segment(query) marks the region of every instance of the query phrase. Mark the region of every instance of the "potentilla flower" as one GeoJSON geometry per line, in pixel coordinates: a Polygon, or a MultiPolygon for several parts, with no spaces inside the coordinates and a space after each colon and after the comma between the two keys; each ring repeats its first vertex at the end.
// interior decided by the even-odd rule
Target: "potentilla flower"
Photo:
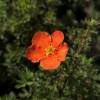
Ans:
{"type": "Polygon", "coordinates": [[[36,32],[33,37],[32,39],[32,43],[31,46],[28,47],[26,51],[26,55],[27,59],[31,61],[33,63],[40,62],[41,69],[42,67],[45,70],[52,70],[57,69],[60,65],[61,62],[64,61],[68,52],[68,50],[69,48],[67,43],[65,41],[63,44],[64,36],[63,32],[59,31],[56,31],[54,32],[50,35],[46,32],[36,32]]]}

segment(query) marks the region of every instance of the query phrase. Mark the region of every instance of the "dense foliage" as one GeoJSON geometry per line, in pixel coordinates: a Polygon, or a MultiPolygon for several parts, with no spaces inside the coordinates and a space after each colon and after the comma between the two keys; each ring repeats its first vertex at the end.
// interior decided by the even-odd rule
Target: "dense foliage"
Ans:
{"type": "Polygon", "coordinates": [[[99,60],[100,56],[99,54],[100,49],[99,44],[100,46],[100,42],[99,29],[100,31],[99,22],[100,16],[99,12],[100,6],[100,1],[90,0],[0,0],[0,100],[100,100],[100,65],[99,60]],[[25,51],[31,42],[31,39],[34,33],[38,31],[46,31],[50,33],[56,30],[60,30],[63,31],[65,36],[65,40],[69,45],[69,51],[68,56],[65,61],[61,64],[60,68],[54,71],[46,71],[39,69],[38,64],[33,64],[28,60],[26,59],[25,55],[25,51]]]}

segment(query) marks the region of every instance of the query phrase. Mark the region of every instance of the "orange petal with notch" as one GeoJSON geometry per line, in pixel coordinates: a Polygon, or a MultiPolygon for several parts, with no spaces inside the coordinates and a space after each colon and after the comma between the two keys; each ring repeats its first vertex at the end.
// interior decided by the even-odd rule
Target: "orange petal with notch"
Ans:
{"type": "Polygon", "coordinates": [[[26,57],[27,57],[29,61],[30,59],[33,63],[38,62],[40,61],[38,60],[41,60],[45,55],[45,53],[42,49],[38,48],[33,47],[35,46],[31,46],[27,48],[26,53],[26,57]]]}
{"type": "Polygon", "coordinates": [[[59,31],[56,31],[52,33],[51,37],[52,41],[52,45],[55,47],[59,46],[63,41],[64,40],[64,36],[63,32],[59,31]]]}
{"type": "Polygon", "coordinates": [[[60,61],[56,59],[53,55],[49,55],[49,56],[41,60],[40,59],[40,64],[41,68],[43,68],[45,70],[53,70],[57,69],[60,65],[60,61]]]}
{"type": "Polygon", "coordinates": [[[64,43],[60,45],[55,52],[55,56],[56,56],[58,60],[63,61],[64,61],[68,52],[69,48],[67,43],[64,43]]]}
{"type": "Polygon", "coordinates": [[[39,32],[35,33],[32,39],[32,45],[36,45],[34,46],[39,47],[45,48],[48,47],[51,41],[51,36],[46,32],[39,32]]]}

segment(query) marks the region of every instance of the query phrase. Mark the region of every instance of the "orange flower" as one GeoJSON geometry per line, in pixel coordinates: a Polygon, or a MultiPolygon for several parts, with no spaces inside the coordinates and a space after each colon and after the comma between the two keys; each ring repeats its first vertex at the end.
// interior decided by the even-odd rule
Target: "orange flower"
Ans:
{"type": "Polygon", "coordinates": [[[58,68],[59,67],[61,62],[65,60],[66,55],[68,52],[69,47],[68,47],[67,43],[64,42],[63,44],[64,37],[63,33],[60,31],[56,31],[52,33],[51,36],[46,32],[39,32],[35,33],[35,34],[32,39],[32,45],[27,48],[26,53],[26,57],[34,63],[35,63],[40,61],[40,65],[42,69],[43,68],[45,70],[53,70],[58,68]]]}

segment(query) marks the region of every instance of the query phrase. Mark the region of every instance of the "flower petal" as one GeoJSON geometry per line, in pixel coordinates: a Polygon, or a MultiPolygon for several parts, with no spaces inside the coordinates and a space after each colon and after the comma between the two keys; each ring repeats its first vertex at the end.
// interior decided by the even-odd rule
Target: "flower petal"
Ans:
{"type": "Polygon", "coordinates": [[[63,32],[59,31],[54,31],[56,32],[53,32],[51,36],[52,40],[52,44],[55,48],[56,47],[62,43],[64,39],[64,35],[63,32]]]}
{"type": "Polygon", "coordinates": [[[51,36],[46,32],[39,32],[35,33],[35,34],[32,39],[32,45],[36,45],[34,46],[39,47],[45,48],[50,44],[51,40],[51,36]]]}
{"type": "Polygon", "coordinates": [[[58,60],[63,61],[64,61],[67,53],[68,53],[69,48],[67,44],[68,43],[64,43],[60,45],[55,52],[55,56],[56,56],[58,60]]]}
{"type": "Polygon", "coordinates": [[[56,59],[53,55],[49,55],[49,56],[41,60],[40,59],[40,64],[41,68],[43,68],[45,70],[52,70],[57,69],[60,65],[60,61],[56,59]]]}
{"type": "Polygon", "coordinates": [[[36,48],[33,46],[31,46],[27,48],[26,53],[26,57],[34,63],[36,62],[40,62],[38,61],[43,58],[45,56],[45,52],[40,48],[36,48]]]}

